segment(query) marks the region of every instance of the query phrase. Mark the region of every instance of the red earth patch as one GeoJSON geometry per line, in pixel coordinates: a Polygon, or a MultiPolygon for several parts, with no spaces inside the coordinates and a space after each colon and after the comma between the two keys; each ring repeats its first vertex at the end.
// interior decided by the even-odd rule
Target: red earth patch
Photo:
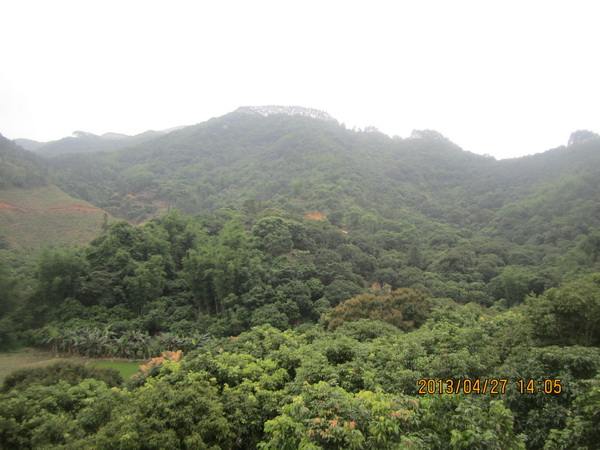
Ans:
{"type": "Polygon", "coordinates": [[[71,206],[61,207],[48,209],[43,212],[58,211],[73,211],[89,213],[94,212],[105,212],[97,208],[88,207],[83,205],[73,205],[71,206]]]}
{"type": "Polygon", "coordinates": [[[32,209],[19,207],[19,206],[14,205],[2,202],[0,202],[0,210],[7,212],[12,214],[14,211],[25,212],[36,212],[32,209]]]}
{"type": "Polygon", "coordinates": [[[326,218],[327,217],[323,214],[319,213],[310,213],[304,215],[304,218],[314,220],[321,220],[326,218]]]}
{"type": "Polygon", "coordinates": [[[3,202],[0,202],[0,210],[11,214],[15,212],[28,213],[41,213],[57,211],[69,211],[89,213],[98,212],[105,212],[97,208],[90,207],[82,205],[75,205],[37,210],[18,206],[3,202]]]}

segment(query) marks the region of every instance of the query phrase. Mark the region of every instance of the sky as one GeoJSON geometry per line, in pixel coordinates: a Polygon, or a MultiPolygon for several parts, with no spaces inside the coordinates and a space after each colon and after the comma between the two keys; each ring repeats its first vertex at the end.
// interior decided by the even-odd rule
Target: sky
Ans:
{"type": "Polygon", "coordinates": [[[21,0],[0,2],[0,133],[9,139],[26,138],[42,141],[59,139],[79,130],[100,134],[107,132],[134,134],[203,122],[243,106],[274,105],[302,106],[324,110],[349,128],[373,126],[391,136],[408,137],[413,129],[435,129],[466,150],[500,159],[538,153],[567,143],[570,133],[583,128],[600,133],[600,65],[598,58],[600,3],[596,0],[543,1],[531,0],[474,1],[454,0],[339,1],[335,0],[272,1],[136,0],[21,0]]]}

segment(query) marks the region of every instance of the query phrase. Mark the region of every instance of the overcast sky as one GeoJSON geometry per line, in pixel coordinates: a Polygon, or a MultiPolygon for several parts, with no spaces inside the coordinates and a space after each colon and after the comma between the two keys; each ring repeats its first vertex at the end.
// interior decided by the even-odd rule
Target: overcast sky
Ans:
{"type": "Polygon", "coordinates": [[[503,158],[535,153],[566,144],[571,132],[581,128],[600,132],[599,0],[405,1],[258,0],[248,1],[21,0],[0,2],[0,133],[11,139],[24,137],[45,142],[71,135],[73,131],[136,133],[198,123],[248,105],[296,105],[322,109],[349,127],[374,126],[386,134],[408,137],[413,129],[436,129],[466,150],[503,158]]]}

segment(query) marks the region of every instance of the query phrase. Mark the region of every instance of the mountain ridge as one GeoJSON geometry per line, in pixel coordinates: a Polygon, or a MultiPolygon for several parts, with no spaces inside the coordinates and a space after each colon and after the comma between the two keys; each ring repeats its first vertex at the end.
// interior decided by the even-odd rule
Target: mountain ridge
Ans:
{"type": "Polygon", "coordinates": [[[170,129],[160,131],[150,130],[134,135],[128,135],[120,133],[109,132],[98,135],[89,132],[81,131],[75,131],[72,136],[62,138],[57,140],[45,142],[41,142],[24,138],[15,139],[14,142],[26,150],[32,151],[44,157],[50,157],[62,154],[67,154],[86,153],[100,151],[111,152],[129,146],[144,142],[158,137],[180,128],[181,127],[175,127],[170,129]]]}

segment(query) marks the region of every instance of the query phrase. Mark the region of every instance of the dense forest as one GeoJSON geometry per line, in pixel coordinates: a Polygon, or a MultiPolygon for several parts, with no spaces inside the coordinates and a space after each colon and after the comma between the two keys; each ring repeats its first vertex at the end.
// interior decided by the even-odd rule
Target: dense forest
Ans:
{"type": "Polygon", "coordinates": [[[499,448],[596,448],[600,443],[600,137],[588,131],[573,132],[567,146],[523,158],[500,161],[466,152],[434,130],[415,131],[408,139],[390,138],[373,128],[352,131],[325,114],[312,110],[244,109],[121,149],[41,158],[4,139],[1,143],[0,190],[50,184],[123,220],[107,221],[96,237],[85,246],[46,246],[33,253],[2,244],[0,263],[0,345],[7,349],[28,345],[46,347],[56,354],[149,360],[135,377],[124,381],[117,373],[65,363],[17,372],[7,378],[0,394],[0,446],[8,448],[499,448]]]}

